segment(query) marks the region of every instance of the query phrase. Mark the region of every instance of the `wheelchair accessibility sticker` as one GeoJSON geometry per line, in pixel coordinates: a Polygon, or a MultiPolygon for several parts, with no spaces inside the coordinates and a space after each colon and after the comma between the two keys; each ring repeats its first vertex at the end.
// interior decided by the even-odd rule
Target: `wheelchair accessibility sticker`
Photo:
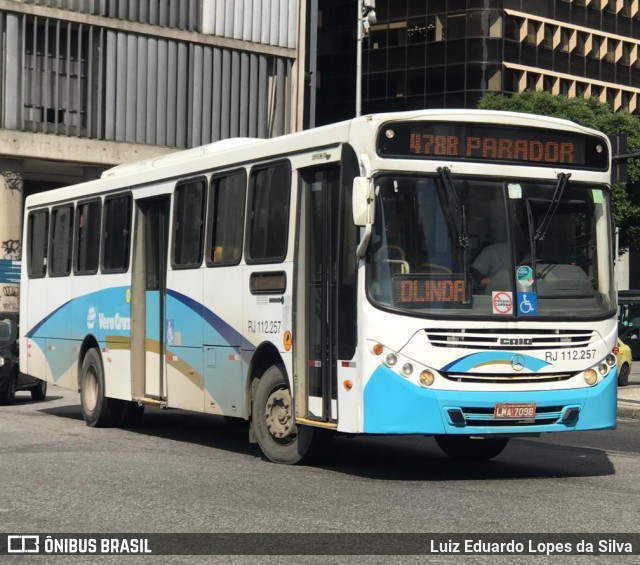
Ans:
{"type": "Polygon", "coordinates": [[[531,292],[517,292],[517,300],[518,314],[523,315],[538,315],[537,293],[531,292]]]}

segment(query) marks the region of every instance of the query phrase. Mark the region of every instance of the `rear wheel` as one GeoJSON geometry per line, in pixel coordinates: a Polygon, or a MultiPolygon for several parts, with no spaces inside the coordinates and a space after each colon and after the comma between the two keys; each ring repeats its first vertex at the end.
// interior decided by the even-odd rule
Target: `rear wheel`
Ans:
{"type": "Polygon", "coordinates": [[[114,425],[117,414],[114,413],[115,403],[105,396],[105,387],[103,367],[100,355],[96,349],[90,349],[85,356],[82,367],[80,380],[81,404],[84,419],[87,425],[93,427],[108,427],[114,425]]]}
{"type": "Polygon", "coordinates": [[[251,424],[252,430],[264,455],[273,462],[287,464],[307,463],[318,455],[320,450],[326,445],[327,435],[321,430],[307,426],[299,426],[295,424],[293,413],[293,403],[289,387],[286,380],[283,367],[279,365],[268,369],[258,381],[253,399],[251,424]]]}
{"type": "Polygon", "coordinates": [[[509,438],[472,438],[468,436],[446,435],[436,435],[435,441],[443,452],[454,459],[470,461],[483,461],[491,459],[501,453],[508,443],[509,438]]]}
{"type": "Polygon", "coordinates": [[[626,386],[629,380],[630,368],[628,363],[623,363],[620,370],[618,377],[618,386],[626,386]]]}
{"type": "Polygon", "coordinates": [[[31,394],[32,400],[37,401],[44,401],[46,397],[47,391],[47,381],[41,380],[36,386],[31,389],[31,394]]]}
{"type": "Polygon", "coordinates": [[[0,390],[0,404],[8,405],[14,404],[15,400],[17,379],[17,375],[14,373],[12,373],[7,381],[3,390],[0,390]]]}

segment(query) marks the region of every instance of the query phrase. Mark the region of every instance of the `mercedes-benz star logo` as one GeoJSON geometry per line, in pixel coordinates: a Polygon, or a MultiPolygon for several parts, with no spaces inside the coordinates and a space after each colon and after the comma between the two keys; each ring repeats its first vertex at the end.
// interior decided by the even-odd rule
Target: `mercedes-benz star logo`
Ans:
{"type": "Polygon", "coordinates": [[[515,355],[514,355],[511,361],[511,365],[514,371],[520,371],[524,369],[525,367],[525,361],[523,356],[518,354],[517,354],[515,355]]]}

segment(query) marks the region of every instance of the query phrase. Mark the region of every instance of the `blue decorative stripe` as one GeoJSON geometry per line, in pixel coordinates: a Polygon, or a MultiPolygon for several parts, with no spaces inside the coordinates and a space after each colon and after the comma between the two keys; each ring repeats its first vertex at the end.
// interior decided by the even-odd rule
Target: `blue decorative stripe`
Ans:
{"type": "Polygon", "coordinates": [[[27,332],[26,337],[29,338],[33,338],[39,329],[49,320],[73,301],[68,301],[63,304],[56,309],[50,313],[33,327],[32,329],[27,332]]]}
{"type": "Polygon", "coordinates": [[[206,322],[219,333],[222,338],[230,345],[239,350],[241,345],[247,339],[239,332],[212,311],[207,308],[203,305],[189,297],[174,290],[168,288],[167,294],[188,307],[198,315],[203,317],[206,322]]]}
{"type": "Polygon", "coordinates": [[[443,367],[441,370],[446,371],[453,371],[468,372],[481,365],[498,364],[510,363],[517,354],[524,368],[535,372],[551,364],[550,363],[526,354],[503,351],[491,351],[470,354],[454,361],[443,367]]]}

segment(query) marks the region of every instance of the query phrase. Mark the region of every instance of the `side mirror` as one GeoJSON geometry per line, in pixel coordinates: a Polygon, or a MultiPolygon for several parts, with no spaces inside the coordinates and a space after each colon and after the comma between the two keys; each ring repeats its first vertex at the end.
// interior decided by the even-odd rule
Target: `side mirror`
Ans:
{"type": "Polygon", "coordinates": [[[375,217],[375,203],[373,185],[371,179],[364,177],[355,177],[353,181],[352,203],[353,217],[354,224],[357,226],[365,226],[373,224],[375,217]]]}

